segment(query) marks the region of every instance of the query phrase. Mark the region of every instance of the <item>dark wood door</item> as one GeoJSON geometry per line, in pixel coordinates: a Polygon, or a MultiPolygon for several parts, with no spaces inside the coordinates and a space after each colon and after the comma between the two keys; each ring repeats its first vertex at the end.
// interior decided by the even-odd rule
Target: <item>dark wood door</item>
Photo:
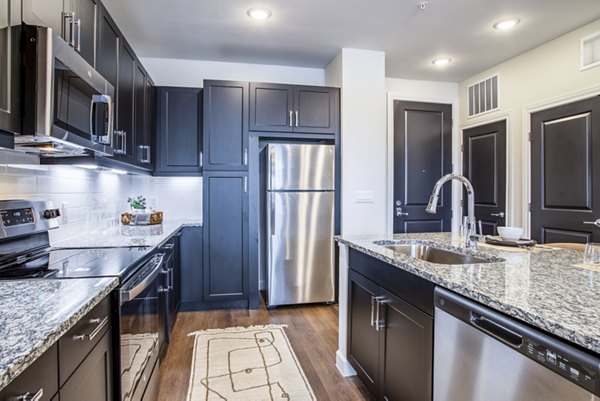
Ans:
{"type": "Polygon", "coordinates": [[[379,360],[379,332],[375,329],[373,321],[376,317],[374,311],[375,299],[381,292],[379,286],[354,271],[349,270],[348,285],[348,360],[361,380],[374,395],[378,395],[380,361],[379,360]]]}
{"type": "Polygon", "coordinates": [[[337,130],[339,118],[339,90],[334,88],[303,86],[296,86],[294,89],[294,132],[307,133],[313,133],[334,134],[337,130]]]}
{"type": "MultiPolygon", "coordinates": [[[[475,219],[480,222],[484,235],[497,235],[497,227],[506,225],[506,120],[500,121],[468,129],[463,131],[463,173],[473,185],[475,196],[475,219]]],[[[467,214],[467,194],[463,191],[463,215],[467,214]]]]}
{"type": "Polygon", "coordinates": [[[381,391],[381,398],[385,400],[432,401],[433,359],[433,318],[406,302],[386,291],[381,291],[384,298],[382,302],[385,307],[384,335],[385,339],[381,342],[380,356],[381,365],[380,369],[381,391]]]}
{"type": "Polygon", "coordinates": [[[250,83],[250,99],[249,110],[250,116],[249,131],[290,132],[294,130],[293,124],[294,120],[294,86],[290,85],[255,83],[250,83]]]}
{"type": "Polygon", "coordinates": [[[113,386],[112,341],[112,334],[109,330],[102,338],[60,390],[60,401],[113,401],[113,386]]]}
{"type": "Polygon", "coordinates": [[[119,61],[117,115],[117,129],[124,133],[123,144],[120,157],[133,161],[135,152],[134,147],[134,116],[135,118],[134,107],[135,68],[135,56],[132,49],[122,39],[121,41],[119,61]]]}
{"type": "Polygon", "coordinates": [[[97,5],[96,0],[71,0],[70,11],[75,14],[75,19],[77,23],[75,27],[75,34],[74,41],[76,49],[91,66],[95,66],[96,25],[97,5]]]}
{"type": "Polygon", "coordinates": [[[600,228],[584,222],[593,222],[600,217],[600,163],[594,162],[600,154],[600,98],[596,97],[534,113],[531,117],[531,237],[540,242],[570,242],[585,243],[591,241],[600,241],[600,228]]]}
{"type": "Polygon", "coordinates": [[[204,165],[204,170],[243,170],[248,171],[248,143],[249,139],[248,130],[248,114],[249,103],[247,91],[249,86],[248,82],[218,81],[204,81],[204,165]]]}
{"type": "Polygon", "coordinates": [[[139,62],[136,62],[134,85],[134,140],[135,152],[134,154],[136,162],[141,163],[145,160],[147,151],[145,141],[147,137],[146,129],[146,120],[145,116],[146,110],[146,86],[147,74],[139,62]]]}
{"type": "Polygon", "coordinates": [[[220,172],[213,171],[203,173],[203,192],[204,240],[203,247],[204,261],[203,265],[204,273],[204,301],[226,301],[247,299],[248,287],[248,174],[244,172],[220,172]]]}
{"type": "MultiPolygon", "coordinates": [[[[119,68],[120,36],[120,31],[106,10],[103,6],[98,6],[98,20],[96,56],[96,68],[101,75],[106,79],[117,89],[119,68]]],[[[116,103],[117,99],[112,99],[116,103]]]]}
{"type": "Polygon", "coordinates": [[[393,230],[397,233],[420,232],[442,232],[451,230],[451,186],[448,182],[442,189],[436,214],[429,214],[425,210],[436,181],[444,175],[451,172],[452,120],[452,112],[451,105],[397,101],[394,101],[394,198],[392,211],[394,218],[393,230]]]}
{"type": "Polygon", "coordinates": [[[156,89],[157,101],[157,113],[156,158],[155,171],[156,175],[200,175],[202,168],[202,89],[198,88],[160,87],[156,89]]]}

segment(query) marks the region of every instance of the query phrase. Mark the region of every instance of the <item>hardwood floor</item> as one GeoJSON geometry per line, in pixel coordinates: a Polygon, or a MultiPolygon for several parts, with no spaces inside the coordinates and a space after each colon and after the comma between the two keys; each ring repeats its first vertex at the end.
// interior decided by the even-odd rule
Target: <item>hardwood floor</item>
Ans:
{"type": "Polygon", "coordinates": [[[203,329],[272,324],[284,324],[288,325],[285,331],[316,396],[318,401],[337,400],[372,400],[366,389],[356,377],[344,378],[335,367],[335,353],[337,349],[338,333],[338,306],[316,305],[314,306],[282,307],[268,311],[262,306],[257,310],[228,310],[193,312],[180,312],[174,327],[172,342],[161,362],[160,371],[160,386],[159,401],[184,401],[186,397],[192,360],[193,338],[188,336],[189,333],[203,329]]]}

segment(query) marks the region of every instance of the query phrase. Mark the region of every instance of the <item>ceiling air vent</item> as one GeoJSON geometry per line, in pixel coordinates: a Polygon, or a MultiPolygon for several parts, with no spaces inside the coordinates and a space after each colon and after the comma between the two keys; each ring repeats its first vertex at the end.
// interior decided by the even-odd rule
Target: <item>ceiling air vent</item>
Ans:
{"type": "Polygon", "coordinates": [[[498,109],[498,75],[493,76],[483,80],[468,87],[468,94],[469,116],[470,117],[476,116],[484,113],[498,109]]]}
{"type": "Polygon", "coordinates": [[[581,70],[585,70],[590,68],[595,67],[600,65],[600,31],[594,34],[581,39],[580,51],[581,57],[581,70]]]}

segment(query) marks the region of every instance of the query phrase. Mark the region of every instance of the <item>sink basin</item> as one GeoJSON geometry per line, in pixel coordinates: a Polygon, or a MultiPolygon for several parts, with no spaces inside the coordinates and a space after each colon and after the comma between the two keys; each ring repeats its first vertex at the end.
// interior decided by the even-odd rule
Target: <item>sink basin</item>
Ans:
{"type": "Polygon", "coordinates": [[[409,243],[407,244],[382,245],[386,248],[398,253],[404,254],[408,256],[426,261],[431,263],[451,265],[460,264],[491,263],[496,261],[484,259],[470,255],[462,254],[434,247],[429,245],[409,243]]]}

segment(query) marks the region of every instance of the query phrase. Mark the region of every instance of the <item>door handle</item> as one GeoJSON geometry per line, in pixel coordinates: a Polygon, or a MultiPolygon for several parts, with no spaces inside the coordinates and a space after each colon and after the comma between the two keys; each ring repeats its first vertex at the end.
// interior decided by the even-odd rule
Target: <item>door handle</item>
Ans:
{"type": "Polygon", "coordinates": [[[292,127],[293,125],[293,112],[291,109],[289,112],[289,126],[292,127]]]}
{"type": "Polygon", "coordinates": [[[384,319],[383,321],[380,316],[380,306],[389,302],[388,300],[387,300],[382,296],[378,297],[376,297],[375,301],[376,305],[375,322],[375,327],[376,331],[379,331],[385,328],[386,324],[384,319]]]}
{"type": "Polygon", "coordinates": [[[587,224],[594,225],[597,227],[600,227],[600,219],[598,219],[592,222],[593,221],[584,221],[583,224],[587,224]]]}
{"type": "Polygon", "coordinates": [[[295,111],[295,126],[298,127],[299,127],[299,112],[297,111],[295,111]]]}
{"type": "Polygon", "coordinates": [[[402,207],[396,207],[396,217],[404,216],[408,216],[409,214],[408,212],[404,212],[402,211],[402,207]]]}
{"type": "Polygon", "coordinates": [[[498,213],[491,213],[490,216],[503,218],[505,217],[505,213],[504,212],[500,212],[498,213]]]}

